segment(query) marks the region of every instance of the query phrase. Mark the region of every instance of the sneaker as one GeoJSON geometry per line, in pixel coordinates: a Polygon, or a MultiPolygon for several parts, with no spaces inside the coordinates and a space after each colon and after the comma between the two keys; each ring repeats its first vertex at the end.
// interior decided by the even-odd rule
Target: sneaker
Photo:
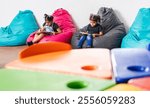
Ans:
{"type": "Polygon", "coordinates": [[[33,42],[31,41],[29,42],[27,42],[28,47],[29,46],[33,45],[33,42]]]}
{"type": "Polygon", "coordinates": [[[86,46],[86,48],[92,48],[92,46],[86,46]]]}
{"type": "Polygon", "coordinates": [[[81,49],[83,47],[79,46],[78,45],[78,49],[81,49]]]}

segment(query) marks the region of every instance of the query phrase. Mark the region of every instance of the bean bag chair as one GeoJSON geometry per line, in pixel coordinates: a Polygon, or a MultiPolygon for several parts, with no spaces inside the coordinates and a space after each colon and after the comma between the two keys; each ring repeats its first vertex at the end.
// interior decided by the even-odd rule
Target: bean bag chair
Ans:
{"type": "Polygon", "coordinates": [[[26,39],[28,38],[29,34],[30,34],[38,29],[39,29],[39,27],[34,16],[32,11],[28,10],[24,10],[26,11],[19,11],[19,12],[12,21],[7,27],[1,27],[0,30],[0,46],[15,46],[22,45],[26,44],[26,39]]]}
{"type": "MultiPolygon", "coordinates": [[[[96,48],[109,48],[107,49],[117,48],[121,46],[121,43],[122,39],[126,34],[125,28],[123,23],[120,22],[120,21],[114,12],[113,9],[104,7],[101,7],[98,12],[97,14],[100,15],[101,19],[102,19],[100,23],[102,25],[103,29],[104,35],[99,37],[95,37],[93,40],[93,47],[96,48]]],[[[77,32],[76,32],[72,38],[72,39],[71,43],[73,48],[77,48],[77,46],[80,36],[79,32],[81,31],[85,31],[86,27],[84,27],[81,29],[77,32]]],[[[86,41],[83,45],[83,48],[87,47],[86,46],[86,41]]]]}
{"type": "Polygon", "coordinates": [[[147,47],[148,51],[150,51],[150,42],[147,47]]]}
{"type": "MultiPolygon", "coordinates": [[[[71,15],[65,10],[61,8],[56,10],[55,10],[53,14],[52,15],[54,18],[54,22],[57,23],[62,31],[62,33],[55,35],[48,35],[44,37],[44,38],[39,41],[39,43],[47,42],[51,41],[55,41],[60,42],[70,43],[72,36],[76,29],[75,24],[73,22],[71,15]]],[[[35,32],[31,34],[27,40],[27,42],[29,42],[33,40],[35,33],[35,32]]]]}
{"type": "Polygon", "coordinates": [[[124,48],[146,48],[150,42],[150,8],[141,8],[138,13],[135,19],[135,20],[130,28],[129,32],[128,33],[123,39],[121,47],[124,48]]]}

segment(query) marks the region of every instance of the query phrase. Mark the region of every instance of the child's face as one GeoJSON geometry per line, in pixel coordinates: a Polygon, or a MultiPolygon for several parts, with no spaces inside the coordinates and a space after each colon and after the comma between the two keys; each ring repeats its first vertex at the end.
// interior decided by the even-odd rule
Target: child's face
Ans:
{"type": "Polygon", "coordinates": [[[97,23],[98,22],[91,20],[90,20],[90,24],[93,28],[97,23]]]}
{"type": "Polygon", "coordinates": [[[50,21],[49,22],[46,18],[45,22],[47,26],[49,26],[53,23],[50,21]]]}

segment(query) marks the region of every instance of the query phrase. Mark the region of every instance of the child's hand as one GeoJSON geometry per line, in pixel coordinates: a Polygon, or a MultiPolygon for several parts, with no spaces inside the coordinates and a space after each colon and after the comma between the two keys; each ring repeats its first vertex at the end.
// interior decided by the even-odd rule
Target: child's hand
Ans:
{"type": "Polygon", "coordinates": [[[40,29],[35,33],[40,34],[41,32],[41,30],[40,29]]]}
{"type": "Polygon", "coordinates": [[[96,34],[92,34],[92,35],[94,39],[97,35],[96,34]]]}
{"type": "Polygon", "coordinates": [[[43,29],[39,29],[38,32],[40,33],[42,30],[43,29]]]}
{"type": "Polygon", "coordinates": [[[51,35],[55,35],[57,33],[53,32],[50,32],[53,34],[51,35]]]}
{"type": "Polygon", "coordinates": [[[44,31],[45,29],[43,27],[39,29],[38,32],[40,33],[44,31]]]}

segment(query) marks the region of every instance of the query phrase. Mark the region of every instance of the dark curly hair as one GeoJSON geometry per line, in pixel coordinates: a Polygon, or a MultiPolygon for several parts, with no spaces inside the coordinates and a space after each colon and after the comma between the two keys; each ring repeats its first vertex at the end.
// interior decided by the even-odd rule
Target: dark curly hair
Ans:
{"type": "MultiPolygon", "coordinates": [[[[51,22],[53,21],[53,16],[50,15],[50,16],[46,14],[44,14],[44,16],[45,22],[47,20],[51,22]]],[[[43,26],[45,26],[46,22],[45,23],[44,21],[43,26]]]]}
{"type": "Polygon", "coordinates": [[[91,14],[90,15],[89,20],[95,21],[99,23],[100,21],[100,16],[99,15],[91,14]]]}
{"type": "Polygon", "coordinates": [[[50,21],[50,22],[53,21],[53,16],[50,15],[50,16],[46,14],[44,14],[44,19],[50,21]]]}

